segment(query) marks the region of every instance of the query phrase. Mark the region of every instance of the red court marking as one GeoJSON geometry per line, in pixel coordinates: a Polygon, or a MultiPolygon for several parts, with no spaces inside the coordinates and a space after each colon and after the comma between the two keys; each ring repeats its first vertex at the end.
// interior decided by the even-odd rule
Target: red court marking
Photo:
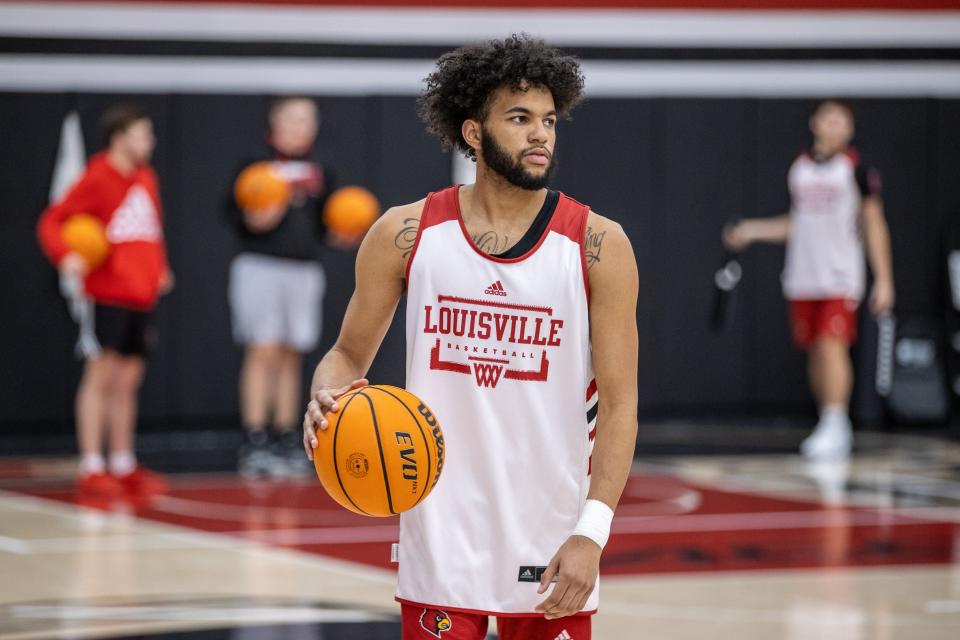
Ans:
{"type": "MultiPolygon", "coordinates": [[[[816,503],[714,489],[665,476],[634,475],[628,483],[602,562],[603,574],[640,574],[681,572],[957,563],[960,553],[960,524],[906,516],[890,510],[825,506],[816,503]]],[[[139,517],[362,563],[385,568],[396,568],[389,561],[390,543],[397,540],[398,518],[370,518],[348,512],[334,503],[315,480],[288,483],[245,482],[235,476],[172,476],[170,494],[132,508],[139,517]]],[[[41,488],[24,485],[20,492],[70,503],[78,503],[71,487],[41,488]]]]}

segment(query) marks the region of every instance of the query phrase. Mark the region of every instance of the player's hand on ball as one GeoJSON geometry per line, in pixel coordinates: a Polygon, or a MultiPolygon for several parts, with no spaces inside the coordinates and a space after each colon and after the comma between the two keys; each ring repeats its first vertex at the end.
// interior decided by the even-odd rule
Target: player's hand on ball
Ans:
{"type": "Polygon", "coordinates": [[[271,230],[278,226],[285,216],[288,206],[285,204],[277,204],[256,209],[244,210],[243,220],[246,227],[253,233],[261,234],[271,230]]]}
{"type": "Polygon", "coordinates": [[[546,592],[555,574],[558,578],[548,597],[536,607],[536,611],[544,614],[546,619],[554,619],[574,615],[582,610],[595,587],[599,571],[599,563],[602,550],[594,541],[584,536],[575,535],[568,538],[553,557],[542,576],[538,593],[542,594],[546,592]]]}
{"type": "Polygon", "coordinates": [[[354,389],[369,385],[368,379],[359,379],[354,381],[349,385],[336,389],[321,389],[315,393],[308,404],[303,423],[303,444],[309,459],[313,461],[313,451],[318,444],[316,429],[326,429],[329,425],[325,417],[326,413],[337,412],[340,408],[336,402],[337,398],[354,389]]]}

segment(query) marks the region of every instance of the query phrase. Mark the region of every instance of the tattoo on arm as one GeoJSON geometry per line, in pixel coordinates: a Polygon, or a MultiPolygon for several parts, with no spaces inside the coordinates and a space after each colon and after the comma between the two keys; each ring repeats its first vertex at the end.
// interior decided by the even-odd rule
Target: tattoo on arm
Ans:
{"type": "Polygon", "coordinates": [[[480,250],[489,255],[493,255],[503,253],[509,245],[509,241],[507,236],[500,237],[495,231],[487,231],[473,236],[472,237],[473,242],[480,250]]]}
{"type": "Polygon", "coordinates": [[[402,229],[395,235],[395,246],[403,252],[403,258],[406,259],[410,254],[416,241],[420,218],[412,217],[404,219],[404,224],[402,229]]]}
{"type": "Polygon", "coordinates": [[[584,248],[587,265],[588,270],[592,268],[594,264],[600,261],[600,254],[602,247],[602,243],[607,231],[598,232],[588,226],[586,230],[584,248]]]}

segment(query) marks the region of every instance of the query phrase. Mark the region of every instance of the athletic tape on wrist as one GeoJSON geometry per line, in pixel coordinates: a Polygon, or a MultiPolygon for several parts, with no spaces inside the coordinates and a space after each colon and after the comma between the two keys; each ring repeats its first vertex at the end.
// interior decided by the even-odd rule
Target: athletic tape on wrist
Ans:
{"type": "Polygon", "coordinates": [[[614,512],[609,506],[599,500],[589,499],[585,503],[579,520],[572,534],[587,537],[597,543],[603,549],[608,540],[614,512]]]}

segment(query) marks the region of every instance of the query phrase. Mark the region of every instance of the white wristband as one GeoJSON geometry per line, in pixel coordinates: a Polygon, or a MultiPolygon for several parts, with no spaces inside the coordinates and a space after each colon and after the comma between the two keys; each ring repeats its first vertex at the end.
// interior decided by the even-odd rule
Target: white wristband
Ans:
{"type": "Polygon", "coordinates": [[[614,512],[608,505],[601,501],[589,498],[585,503],[578,522],[571,535],[587,536],[603,549],[608,540],[614,512]]]}

